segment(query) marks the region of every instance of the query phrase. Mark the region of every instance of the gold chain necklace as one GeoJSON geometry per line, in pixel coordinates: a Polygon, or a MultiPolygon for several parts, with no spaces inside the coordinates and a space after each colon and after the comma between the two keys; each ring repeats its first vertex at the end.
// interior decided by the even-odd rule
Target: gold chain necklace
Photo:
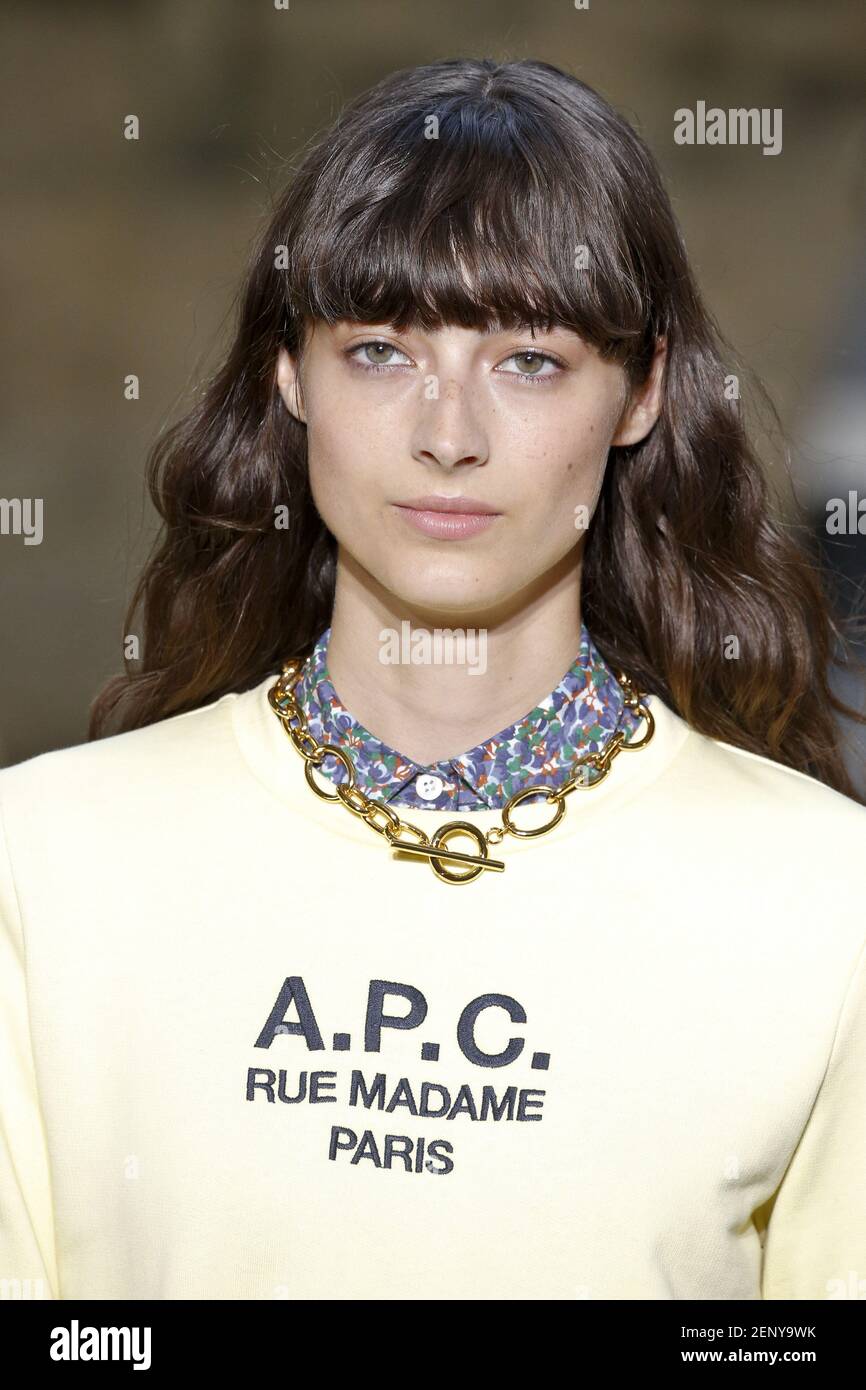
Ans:
{"type": "Polygon", "coordinates": [[[655,723],[647,704],[624,673],[617,676],[624,695],[624,706],[647,721],[646,731],[638,741],[626,742],[624,732],[618,727],[600,752],[574,761],[578,772],[559,788],[527,787],[513,795],[502,810],[502,824],[482,833],[478,827],[466,821],[449,821],[438,828],[430,840],[424,830],[400,818],[389,806],[370,800],[356,784],[354,767],[346,751],[330,743],[320,744],[311,733],[295,694],[303,661],[295,657],[284,664],[281,675],[268,692],[269,702],[295,747],[305,761],[305,776],[310,787],[323,801],[341,802],[398,850],[427,859],[436,875],[447,883],[469,883],[486,869],[502,873],[506,864],[489,857],[488,846],[499,844],[506,834],[528,839],[547,833],[557,825],[565,812],[565,798],[578,788],[596,787],[607,776],[613,761],[622,751],[636,751],[647,746],[653,736],[655,723]],[[511,813],[523,800],[547,790],[547,801],[556,807],[549,822],[539,827],[524,830],[515,825],[511,813]],[[323,791],[313,779],[312,768],[320,766],[325,756],[336,757],[346,770],[348,782],[337,785],[334,794],[323,791]],[[449,839],[456,835],[470,837],[478,847],[476,855],[446,848],[449,839]],[[448,869],[442,860],[469,866],[463,873],[448,869]],[[585,775],[589,768],[599,774],[590,782],[585,775]],[[416,837],[414,841],[403,838],[406,833],[416,837]]]}

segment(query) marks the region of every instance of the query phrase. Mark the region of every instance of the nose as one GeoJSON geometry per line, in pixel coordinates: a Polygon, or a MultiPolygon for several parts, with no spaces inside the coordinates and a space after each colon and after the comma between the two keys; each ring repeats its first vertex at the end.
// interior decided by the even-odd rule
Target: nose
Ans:
{"type": "Polygon", "coordinates": [[[488,455],[488,439],[471,401],[471,393],[461,381],[452,377],[442,385],[434,378],[428,378],[419,402],[412,440],[411,455],[418,461],[451,471],[460,465],[477,465],[486,462],[488,455]]]}

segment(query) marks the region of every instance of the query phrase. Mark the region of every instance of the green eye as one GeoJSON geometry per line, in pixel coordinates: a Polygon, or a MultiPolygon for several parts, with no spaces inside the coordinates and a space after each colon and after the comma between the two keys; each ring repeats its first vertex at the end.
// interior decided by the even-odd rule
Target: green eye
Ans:
{"type": "Polygon", "coordinates": [[[557,375],[562,369],[563,364],[549,354],[536,350],[525,350],[511,355],[506,361],[518,363],[518,371],[510,371],[506,369],[504,374],[514,375],[526,381],[536,379],[548,379],[557,375]],[[549,366],[551,370],[544,370],[549,366]]]}
{"type": "Polygon", "coordinates": [[[394,345],[383,340],[370,340],[358,344],[347,350],[346,356],[365,371],[381,371],[392,365],[409,365],[409,360],[405,353],[394,345]],[[396,357],[403,358],[402,362],[397,362],[396,357]]]}
{"type": "Polygon", "coordinates": [[[529,374],[534,375],[538,373],[546,360],[542,354],[527,352],[515,355],[515,360],[522,360],[529,367],[529,374]]]}
{"type": "Polygon", "coordinates": [[[370,354],[367,359],[374,364],[386,364],[390,362],[390,355],[397,350],[390,344],[379,342],[372,342],[363,345],[363,350],[365,354],[370,354]]]}

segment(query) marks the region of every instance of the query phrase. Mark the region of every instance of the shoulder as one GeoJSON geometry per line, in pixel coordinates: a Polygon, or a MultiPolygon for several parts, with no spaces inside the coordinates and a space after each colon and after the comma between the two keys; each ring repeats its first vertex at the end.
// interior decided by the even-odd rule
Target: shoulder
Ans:
{"type": "Polygon", "coordinates": [[[148,726],[39,754],[0,770],[0,807],[8,818],[39,816],[52,823],[59,814],[73,827],[76,817],[86,813],[89,808],[114,806],[119,817],[135,799],[164,798],[174,787],[199,780],[204,772],[218,767],[235,749],[229,709],[238,696],[232,692],[193,710],[173,715],[148,726]]]}
{"type": "Polygon", "coordinates": [[[866,807],[815,779],[769,759],[699,733],[654,698],[650,707],[657,714],[662,737],[672,741],[671,728],[677,729],[676,750],[644,797],[635,802],[639,835],[629,835],[629,868],[634,861],[647,888],[645,902],[664,903],[674,922],[687,920],[707,947],[741,961],[744,969],[760,972],[780,1011],[803,1008],[805,1018],[823,990],[835,1008],[866,939],[863,915],[863,847],[866,842],[866,807]]]}
{"type": "Polygon", "coordinates": [[[684,731],[677,755],[668,768],[664,779],[667,796],[675,798],[683,810],[699,811],[711,823],[723,823],[727,838],[738,832],[773,838],[789,834],[800,847],[821,842],[839,848],[839,839],[863,842],[866,831],[866,806],[810,776],[770,759],[697,732],[658,699],[653,699],[652,706],[657,718],[684,731]]]}

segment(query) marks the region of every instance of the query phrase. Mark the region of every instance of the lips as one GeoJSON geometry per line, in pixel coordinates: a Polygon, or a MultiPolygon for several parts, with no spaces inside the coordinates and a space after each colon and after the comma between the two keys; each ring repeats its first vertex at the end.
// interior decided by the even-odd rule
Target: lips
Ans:
{"type": "MultiPolygon", "coordinates": [[[[436,540],[447,541],[456,541],[468,539],[483,532],[493,525],[500,514],[490,510],[467,511],[463,508],[485,506],[474,499],[453,499],[461,510],[452,507],[442,508],[442,498],[434,499],[436,506],[417,506],[404,503],[394,505],[395,513],[414,529],[436,540]]],[[[418,499],[421,503],[427,499],[418,499]]]]}
{"type": "Polygon", "coordinates": [[[429,495],[394,504],[396,506],[419,512],[437,512],[455,514],[466,516],[477,515],[499,515],[495,508],[482,500],[469,497],[449,497],[429,495]]]}

